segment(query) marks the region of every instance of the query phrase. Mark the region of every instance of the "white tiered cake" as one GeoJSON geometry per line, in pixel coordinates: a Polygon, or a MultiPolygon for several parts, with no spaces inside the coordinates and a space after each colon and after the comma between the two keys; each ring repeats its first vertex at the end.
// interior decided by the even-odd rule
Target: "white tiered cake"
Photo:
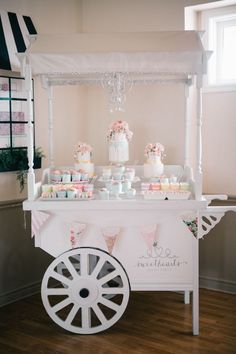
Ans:
{"type": "Polygon", "coordinates": [[[164,151],[164,147],[162,144],[158,143],[149,143],[145,148],[145,155],[147,159],[146,163],[144,163],[144,177],[146,178],[159,177],[163,175],[164,170],[164,166],[161,160],[164,151]]]}
{"type": "Polygon", "coordinates": [[[131,139],[133,134],[129,129],[128,123],[125,121],[118,120],[118,121],[113,122],[109,128],[108,134],[107,136],[109,143],[109,161],[113,163],[124,163],[128,161],[129,159],[129,142],[131,139]]]}
{"type": "Polygon", "coordinates": [[[91,146],[85,143],[79,142],[76,149],[74,156],[76,162],[75,164],[75,168],[76,170],[80,170],[87,173],[90,176],[88,177],[93,177],[94,173],[94,164],[91,162],[92,148],[91,146]]]}

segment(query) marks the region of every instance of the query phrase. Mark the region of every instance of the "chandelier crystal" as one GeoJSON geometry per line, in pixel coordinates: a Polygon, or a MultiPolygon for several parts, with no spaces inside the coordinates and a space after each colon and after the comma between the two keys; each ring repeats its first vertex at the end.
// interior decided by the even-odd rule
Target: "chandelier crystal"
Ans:
{"type": "Polygon", "coordinates": [[[102,86],[106,89],[108,96],[108,100],[109,108],[110,112],[124,111],[124,106],[126,99],[126,93],[132,88],[133,84],[133,83],[128,73],[121,73],[117,72],[115,73],[105,73],[103,78],[102,81],[102,86]]]}

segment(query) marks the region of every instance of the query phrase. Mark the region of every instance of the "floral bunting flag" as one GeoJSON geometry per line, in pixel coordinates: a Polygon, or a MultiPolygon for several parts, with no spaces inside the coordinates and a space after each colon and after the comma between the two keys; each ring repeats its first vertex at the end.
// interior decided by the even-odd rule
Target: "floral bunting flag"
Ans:
{"type": "Polygon", "coordinates": [[[149,251],[151,252],[153,246],[156,240],[156,236],[157,226],[155,223],[154,225],[144,226],[141,229],[141,233],[145,242],[147,246],[149,251]]]}
{"type": "Polygon", "coordinates": [[[183,219],[183,221],[188,228],[192,233],[194,237],[197,237],[198,231],[198,220],[196,216],[184,216],[183,219]]]}
{"type": "Polygon", "coordinates": [[[120,233],[120,228],[118,227],[106,227],[101,229],[102,233],[107,246],[109,253],[112,254],[113,249],[117,239],[120,233]]]}
{"type": "Polygon", "coordinates": [[[71,224],[70,229],[70,239],[71,247],[74,248],[78,247],[79,240],[81,235],[82,235],[86,228],[86,224],[75,222],[71,224]]]}
{"type": "Polygon", "coordinates": [[[187,221],[183,220],[184,222],[187,226],[194,236],[195,237],[197,237],[198,226],[197,225],[197,219],[196,219],[192,221],[187,221]]]}
{"type": "Polygon", "coordinates": [[[31,214],[31,237],[35,236],[36,237],[39,235],[42,228],[46,221],[49,219],[50,215],[50,214],[43,212],[35,210],[33,210],[31,214]]]}

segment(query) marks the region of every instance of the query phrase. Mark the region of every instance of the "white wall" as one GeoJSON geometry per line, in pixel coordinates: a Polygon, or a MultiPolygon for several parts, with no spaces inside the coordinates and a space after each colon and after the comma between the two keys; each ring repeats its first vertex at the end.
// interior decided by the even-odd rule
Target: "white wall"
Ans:
{"type": "Polygon", "coordinates": [[[126,0],[83,0],[83,32],[114,32],[137,31],[175,30],[184,30],[184,7],[196,4],[209,2],[211,1],[197,0],[126,0]]]}
{"type": "Polygon", "coordinates": [[[231,92],[205,93],[203,97],[203,109],[204,113],[203,126],[203,158],[204,188],[206,192],[214,194],[215,192],[230,195],[236,195],[236,141],[235,137],[236,131],[236,92],[231,92]]]}
{"type": "Polygon", "coordinates": [[[82,30],[82,0],[36,0],[0,0],[0,6],[1,10],[15,12],[19,14],[31,16],[32,20],[35,25],[37,32],[42,34],[49,33],[68,33],[77,32],[82,30]]]}

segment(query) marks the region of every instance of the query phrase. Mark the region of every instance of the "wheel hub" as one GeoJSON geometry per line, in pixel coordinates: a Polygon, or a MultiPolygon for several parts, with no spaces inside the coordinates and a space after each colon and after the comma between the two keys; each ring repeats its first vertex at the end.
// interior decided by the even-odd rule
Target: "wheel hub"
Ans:
{"type": "Polygon", "coordinates": [[[84,288],[80,290],[79,295],[83,298],[87,298],[89,295],[89,290],[85,288],[84,288]]]}
{"type": "Polygon", "coordinates": [[[79,278],[72,287],[72,295],[74,300],[77,304],[81,306],[84,305],[90,306],[98,297],[99,292],[98,290],[98,286],[91,279],[87,278],[80,278],[79,276],[79,278]]]}

